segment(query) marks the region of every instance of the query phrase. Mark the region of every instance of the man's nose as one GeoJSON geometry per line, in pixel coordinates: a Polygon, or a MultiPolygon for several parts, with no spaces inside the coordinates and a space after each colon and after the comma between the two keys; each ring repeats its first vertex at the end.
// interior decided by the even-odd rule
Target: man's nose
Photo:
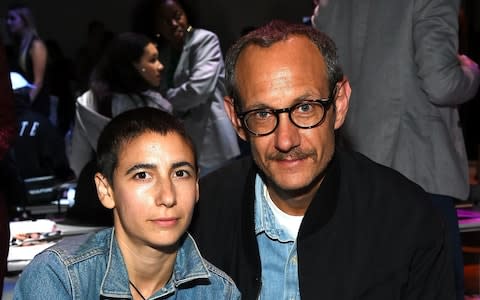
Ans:
{"type": "Polygon", "coordinates": [[[289,117],[289,113],[279,113],[278,116],[278,124],[273,134],[275,135],[275,146],[279,151],[283,152],[287,152],[296,147],[300,145],[300,139],[299,128],[294,124],[292,122],[289,117]]]}

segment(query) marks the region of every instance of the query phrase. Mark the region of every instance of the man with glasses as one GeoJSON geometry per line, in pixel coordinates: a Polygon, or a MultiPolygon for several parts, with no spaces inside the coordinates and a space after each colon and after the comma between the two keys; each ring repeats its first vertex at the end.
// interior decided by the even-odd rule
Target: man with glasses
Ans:
{"type": "Polygon", "coordinates": [[[241,38],[228,52],[226,63],[229,95],[225,99],[226,110],[239,136],[250,143],[252,158],[245,158],[205,177],[200,183],[200,199],[191,229],[203,254],[233,278],[245,299],[453,299],[453,273],[448,254],[443,221],[433,210],[427,194],[419,187],[391,169],[378,165],[361,155],[335,146],[335,132],[343,124],[348,108],[351,89],[337,62],[335,46],[331,39],[311,27],[275,21],[241,38]]]}

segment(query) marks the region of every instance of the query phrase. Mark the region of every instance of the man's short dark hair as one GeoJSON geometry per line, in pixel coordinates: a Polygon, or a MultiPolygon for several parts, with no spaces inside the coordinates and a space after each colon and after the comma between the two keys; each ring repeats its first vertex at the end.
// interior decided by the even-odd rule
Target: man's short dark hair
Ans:
{"type": "Polygon", "coordinates": [[[187,134],[183,125],[177,118],[168,113],[155,108],[147,107],[143,107],[124,112],[112,119],[104,128],[99,137],[97,147],[97,162],[99,172],[105,176],[110,184],[113,186],[113,175],[114,171],[118,165],[118,155],[123,145],[128,142],[144,133],[149,132],[165,135],[169,133],[175,133],[181,136],[193,152],[195,160],[195,167],[197,170],[197,157],[194,145],[189,135],[187,134]]]}
{"type": "Polygon", "coordinates": [[[250,45],[254,45],[267,48],[280,41],[284,41],[294,35],[307,37],[320,51],[323,56],[326,66],[329,83],[329,90],[332,90],[334,86],[343,76],[343,72],[338,62],[338,57],[336,51],[336,47],[332,39],[325,34],[310,26],[302,24],[296,24],[278,20],[274,20],[264,26],[254,30],[243,36],[238,40],[234,44],[227,53],[225,62],[226,68],[226,80],[228,95],[236,100],[235,105],[236,111],[241,111],[240,97],[236,82],[235,73],[235,69],[238,57],[245,48],[250,45]]]}

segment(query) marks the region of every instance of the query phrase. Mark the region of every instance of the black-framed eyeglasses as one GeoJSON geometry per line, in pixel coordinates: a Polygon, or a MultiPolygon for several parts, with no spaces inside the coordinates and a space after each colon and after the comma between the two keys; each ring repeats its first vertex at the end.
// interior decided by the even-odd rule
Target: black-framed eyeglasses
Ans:
{"type": "Polygon", "coordinates": [[[333,103],[337,90],[336,84],[335,87],[328,98],[322,98],[314,100],[305,100],[295,104],[288,108],[276,109],[265,108],[255,109],[240,113],[237,113],[237,117],[242,121],[243,126],[247,131],[256,136],[263,136],[268,135],[275,131],[279,122],[279,114],[284,113],[288,113],[290,121],[299,128],[308,129],[321,125],[324,121],[328,110],[333,103]]]}

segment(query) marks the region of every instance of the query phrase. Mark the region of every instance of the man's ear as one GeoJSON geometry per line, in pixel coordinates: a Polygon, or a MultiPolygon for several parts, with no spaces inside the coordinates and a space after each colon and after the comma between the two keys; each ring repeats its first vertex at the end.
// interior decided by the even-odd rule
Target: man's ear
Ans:
{"type": "Polygon", "coordinates": [[[113,195],[113,191],[108,181],[102,174],[97,172],[94,178],[96,186],[97,192],[98,197],[103,206],[109,209],[113,209],[115,207],[115,203],[113,195]]]}
{"type": "Polygon", "coordinates": [[[334,103],[335,107],[335,119],[334,128],[335,130],[341,127],[345,120],[348,111],[349,105],[349,101],[351,93],[351,88],[348,80],[345,76],[340,83],[337,83],[338,87],[336,98],[334,103]]]}
{"type": "Polygon", "coordinates": [[[244,130],[240,120],[237,116],[235,110],[234,99],[228,96],[224,96],[224,106],[228,116],[229,117],[232,124],[237,133],[240,138],[246,141],[247,139],[246,135],[245,130],[244,130]]]}

